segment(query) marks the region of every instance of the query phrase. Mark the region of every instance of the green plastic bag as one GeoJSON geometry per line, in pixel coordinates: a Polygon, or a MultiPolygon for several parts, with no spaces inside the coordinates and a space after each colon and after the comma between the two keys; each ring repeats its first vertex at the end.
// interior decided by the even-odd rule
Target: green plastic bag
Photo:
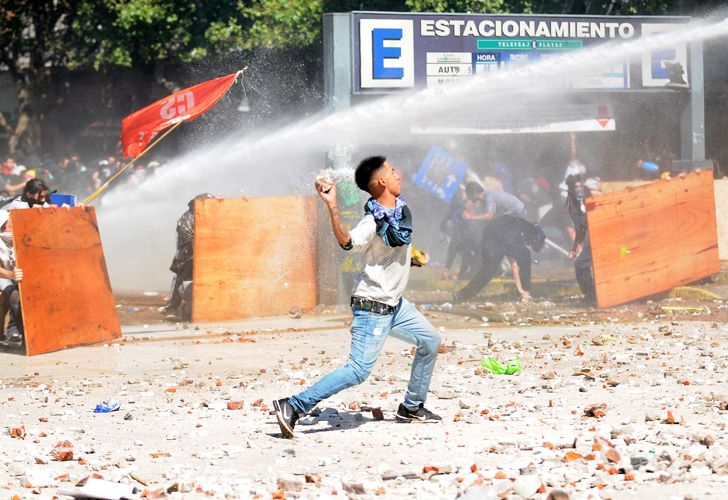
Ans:
{"type": "Polygon", "coordinates": [[[502,375],[511,375],[516,374],[522,371],[520,359],[516,358],[510,360],[504,365],[494,358],[490,356],[486,356],[480,363],[483,368],[490,373],[502,375]]]}

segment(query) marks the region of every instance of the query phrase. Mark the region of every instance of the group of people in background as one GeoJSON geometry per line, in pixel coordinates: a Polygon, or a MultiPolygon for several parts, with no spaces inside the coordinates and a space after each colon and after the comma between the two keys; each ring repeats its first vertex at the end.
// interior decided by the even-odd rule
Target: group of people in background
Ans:
{"type": "MultiPolygon", "coordinates": [[[[75,194],[79,197],[92,194],[124,166],[122,159],[113,155],[87,162],[80,159],[78,155],[72,154],[59,159],[48,156],[42,158],[34,156],[20,160],[10,156],[3,157],[0,167],[0,197],[14,196],[21,192],[26,182],[32,179],[40,179],[51,184],[61,193],[75,194]]],[[[120,183],[139,185],[148,176],[152,175],[157,169],[161,167],[164,161],[153,160],[146,163],[138,162],[124,174],[126,179],[119,179],[120,183]]]]}
{"type": "Polygon", "coordinates": [[[530,302],[532,251],[540,252],[547,243],[562,256],[574,260],[576,278],[585,302],[592,305],[596,299],[584,199],[601,193],[601,180],[587,174],[586,166],[578,160],[573,145],[571,158],[560,183],[556,185],[544,177],[532,177],[516,180],[503,162],[491,162],[487,173],[481,177],[470,171],[452,199],[447,215],[442,222],[441,228],[448,241],[443,279],[466,280],[469,284],[453,293],[453,301],[467,300],[477,295],[494,277],[502,274],[512,276],[521,301],[530,302]],[[459,269],[454,265],[459,258],[459,269]]]}

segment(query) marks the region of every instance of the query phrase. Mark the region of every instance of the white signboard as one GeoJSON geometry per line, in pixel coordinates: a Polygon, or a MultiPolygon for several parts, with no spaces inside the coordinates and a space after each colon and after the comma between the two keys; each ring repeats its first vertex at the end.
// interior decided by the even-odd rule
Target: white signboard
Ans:
{"type": "Polygon", "coordinates": [[[359,24],[360,34],[360,75],[362,88],[414,88],[414,42],[413,21],[404,19],[362,19],[359,24]]]}
{"type": "Polygon", "coordinates": [[[473,75],[472,53],[467,52],[428,52],[426,55],[426,68],[427,86],[446,84],[451,83],[462,77],[469,77],[473,75]]]}

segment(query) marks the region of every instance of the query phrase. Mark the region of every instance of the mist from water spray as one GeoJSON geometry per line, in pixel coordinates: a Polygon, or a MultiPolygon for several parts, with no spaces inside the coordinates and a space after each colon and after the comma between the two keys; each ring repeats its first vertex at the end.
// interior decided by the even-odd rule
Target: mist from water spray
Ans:
{"type": "MultiPolygon", "coordinates": [[[[175,221],[186,210],[188,201],[200,192],[210,192],[222,197],[314,194],[313,181],[317,173],[326,166],[326,154],[344,146],[344,153],[387,154],[388,149],[415,144],[425,146],[439,141],[433,136],[413,136],[409,128],[415,124],[428,124],[444,115],[476,109],[517,109],[547,99],[552,103],[567,99],[571,91],[563,88],[561,76],[590,74],[606,65],[621,63],[656,48],[703,40],[728,34],[728,20],[713,23],[699,22],[683,25],[670,32],[626,42],[610,42],[551,58],[512,70],[476,75],[461,82],[427,88],[419,91],[391,95],[331,114],[323,114],[299,121],[279,130],[261,130],[243,135],[233,133],[218,142],[174,160],[136,187],[117,187],[103,199],[98,215],[103,244],[114,290],[162,290],[168,285],[171,275],[167,269],[174,253],[175,221]]],[[[337,164],[337,169],[331,173],[335,180],[353,175],[352,165],[337,164]]]]}

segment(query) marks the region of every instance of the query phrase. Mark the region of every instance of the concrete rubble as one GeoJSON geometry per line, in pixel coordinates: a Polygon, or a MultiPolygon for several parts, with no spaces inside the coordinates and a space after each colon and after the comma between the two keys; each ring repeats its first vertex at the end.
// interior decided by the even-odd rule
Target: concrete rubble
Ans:
{"type": "MultiPolygon", "coordinates": [[[[98,491],[126,491],[130,498],[428,498],[499,499],[694,498],[720,494],[728,483],[728,351],[722,340],[728,330],[724,323],[646,314],[638,321],[579,322],[571,318],[550,324],[494,327],[484,322],[451,328],[448,310],[428,307],[426,311],[441,330],[446,347],[439,357],[428,407],[445,418],[441,424],[395,424],[393,417],[405,389],[412,358],[411,347],[390,339],[370,380],[336,396],[299,421],[293,441],[281,438],[270,401],[298,391],[347,359],[348,341],[345,315],[303,313],[293,324],[288,315],[273,326],[264,323],[186,328],[170,331],[128,332],[119,343],[81,348],[31,358],[1,353],[0,407],[0,498],[72,498],[58,493],[84,492],[81,481],[91,478],[98,491]],[[501,361],[520,357],[524,370],[516,375],[490,375],[479,366],[487,354],[501,361]],[[93,414],[96,404],[112,399],[122,404],[118,412],[93,414]]],[[[503,307],[498,314],[523,319],[545,305],[536,303],[530,310],[503,307]]]]}

